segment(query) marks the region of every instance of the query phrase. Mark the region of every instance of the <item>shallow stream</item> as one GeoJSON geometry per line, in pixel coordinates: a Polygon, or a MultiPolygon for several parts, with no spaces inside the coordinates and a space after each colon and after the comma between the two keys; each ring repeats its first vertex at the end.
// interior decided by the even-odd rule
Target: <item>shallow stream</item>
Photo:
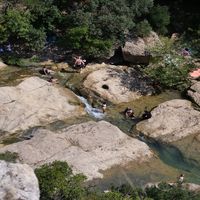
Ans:
{"type": "MultiPolygon", "coordinates": [[[[192,159],[188,154],[188,146],[193,140],[189,138],[186,140],[181,141],[170,146],[165,144],[160,143],[141,137],[138,138],[148,144],[155,153],[156,156],[148,162],[139,164],[137,163],[131,163],[124,167],[116,166],[104,172],[105,179],[99,180],[95,180],[88,185],[97,187],[101,189],[105,189],[112,184],[119,185],[123,183],[131,184],[133,187],[138,186],[142,186],[148,182],[169,181],[176,181],[177,176],[181,173],[186,174],[186,180],[192,182],[200,184],[200,163],[197,158],[197,162],[194,158],[199,156],[198,151],[192,150],[192,159]],[[179,149],[174,146],[182,147],[179,149]]],[[[140,117],[145,107],[150,110],[159,104],[168,100],[183,98],[178,91],[167,91],[155,96],[146,96],[132,102],[115,105],[109,104],[106,114],[102,114],[98,108],[94,108],[88,103],[86,98],[82,97],[79,97],[83,104],[85,104],[88,115],[77,118],[69,119],[65,121],[58,121],[48,125],[47,128],[52,130],[56,130],[76,123],[80,123],[92,120],[98,121],[103,119],[119,127],[124,132],[132,137],[138,137],[138,133],[135,131],[134,126],[135,122],[132,120],[125,119],[121,112],[127,107],[131,107],[134,111],[136,116],[140,117]]],[[[25,78],[33,75],[43,77],[38,73],[38,69],[34,68],[26,68],[8,67],[7,69],[0,71],[0,87],[5,86],[12,86],[17,84],[25,78]]],[[[68,73],[59,73],[54,76],[59,79],[59,83],[64,86],[67,81],[67,86],[75,91],[80,85],[85,75],[70,72],[68,73]]],[[[19,139],[17,138],[13,138],[17,140],[10,139],[11,144],[19,139]]],[[[27,136],[31,130],[26,132],[27,136]]]]}

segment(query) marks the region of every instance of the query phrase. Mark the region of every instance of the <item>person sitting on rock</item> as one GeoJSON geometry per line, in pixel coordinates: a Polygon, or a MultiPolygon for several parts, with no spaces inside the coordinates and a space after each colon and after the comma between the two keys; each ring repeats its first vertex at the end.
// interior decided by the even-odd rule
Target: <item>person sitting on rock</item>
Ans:
{"type": "Polygon", "coordinates": [[[84,60],[80,57],[82,56],[79,56],[76,58],[75,59],[74,67],[78,69],[84,68],[85,66],[85,64],[86,60],[84,60]]]}
{"type": "Polygon", "coordinates": [[[128,118],[134,118],[134,113],[132,109],[128,107],[124,110],[125,117],[128,118]]]}
{"type": "Polygon", "coordinates": [[[181,174],[178,178],[178,184],[182,184],[184,181],[184,174],[181,174]]]}
{"type": "Polygon", "coordinates": [[[147,111],[147,108],[145,108],[144,113],[143,111],[142,118],[143,120],[151,118],[152,114],[151,116],[151,112],[147,111]]]}
{"type": "Polygon", "coordinates": [[[107,108],[107,106],[106,102],[103,102],[102,107],[102,111],[104,114],[107,108]]]}

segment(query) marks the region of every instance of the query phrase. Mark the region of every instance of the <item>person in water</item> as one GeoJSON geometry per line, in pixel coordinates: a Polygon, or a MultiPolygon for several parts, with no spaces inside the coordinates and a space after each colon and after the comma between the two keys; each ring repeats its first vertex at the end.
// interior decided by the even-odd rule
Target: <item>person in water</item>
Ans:
{"type": "Polygon", "coordinates": [[[184,174],[180,174],[180,176],[178,178],[178,184],[182,184],[184,181],[184,174]]]}
{"type": "Polygon", "coordinates": [[[106,102],[103,102],[102,107],[102,112],[105,113],[107,108],[107,106],[106,102]]]}
{"type": "Polygon", "coordinates": [[[143,120],[151,118],[152,114],[151,116],[151,112],[148,111],[146,107],[145,108],[145,109],[142,115],[142,118],[143,120]]]}
{"type": "Polygon", "coordinates": [[[128,118],[134,118],[134,113],[132,109],[128,107],[124,110],[125,117],[128,118]]]}
{"type": "Polygon", "coordinates": [[[43,67],[39,72],[40,74],[45,75],[50,75],[52,71],[45,67],[43,67]]]}
{"type": "Polygon", "coordinates": [[[78,69],[84,68],[85,66],[86,60],[83,60],[81,56],[79,56],[76,58],[75,59],[74,67],[78,69]]]}
{"type": "Polygon", "coordinates": [[[58,83],[58,80],[52,76],[48,79],[48,82],[53,83],[58,83]]]}

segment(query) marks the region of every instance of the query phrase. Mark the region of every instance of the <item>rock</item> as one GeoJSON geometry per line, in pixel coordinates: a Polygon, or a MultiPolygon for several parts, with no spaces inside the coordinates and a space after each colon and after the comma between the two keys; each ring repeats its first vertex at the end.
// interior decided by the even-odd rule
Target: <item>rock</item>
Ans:
{"type": "Polygon", "coordinates": [[[152,116],[150,119],[141,122],[136,125],[137,130],[152,138],[166,142],[171,142],[179,140],[189,135],[200,133],[200,112],[194,110],[190,102],[186,100],[182,100],[177,99],[173,100],[167,101],[161,104],[151,112],[152,116]]]}
{"type": "Polygon", "coordinates": [[[0,61],[0,70],[6,67],[7,65],[0,61]]]}
{"type": "Polygon", "coordinates": [[[187,93],[188,93],[188,94],[194,101],[196,103],[200,106],[200,81],[199,81],[195,83],[189,88],[189,89],[187,93]]]}
{"type": "Polygon", "coordinates": [[[39,192],[39,188],[38,181],[34,173],[33,169],[29,166],[25,164],[20,164],[8,163],[4,161],[0,161],[0,199],[3,200],[39,200],[40,193],[39,192]]]}
{"type": "Polygon", "coordinates": [[[35,168],[45,163],[49,163],[58,160],[67,161],[69,165],[71,165],[75,173],[80,173],[81,172],[87,176],[89,180],[96,178],[102,178],[103,176],[99,170],[105,170],[115,165],[126,165],[129,161],[141,162],[148,161],[153,155],[148,146],[144,143],[128,136],[115,126],[105,121],[95,122],[91,121],[89,122],[71,126],[63,129],[58,132],[53,132],[43,129],[38,129],[33,138],[32,139],[6,146],[0,149],[0,152],[10,151],[11,152],[17,152],[19,156],[19,159],[35,168]]]}
{"type": "Polygon", "coordinates": [[[129,102],[133,100],[135,100],[139,98],[143,95],[151,95],[155,93],[155,91],[151,84],[151,80],[145,77],[139,72],[131,68],[129,68],[125,66],[119,66],[107,65],[107,67],[102,68],[98,70],[91,72],[86,78],[83,84],[85,88],[89,91],[93,91],[94,94],[98,94],[100,97],[109,101],[117,104],[123,102],[129,102]]]}
{"type": "Polygon", "coordinates": [[[32,77],[26,79],[17,86],[15,87],[1,87],[0,90],[0,128],[1,131],[6,131],[11,133],[15,132],[19,130],[25,130],[31,127],[36,126],[44,125],[58,120],[62,120],[66,118],[79,115],[83,113],[81,107],[77,105],[78,99],[70,90],[61,88],[58,85],[57,87],[46,81],[37,77],[32,77]]]}
{"type": "Polygon", "coordinates": [[[132,63],[139,64],[147,64],[149,63],[150,55],[147,55],[146,52],[147,48],[153,47],[154,46],[158,43],[160,43],[159,37],[158,36],[155,32],[151,32],[149,36],[144,38],[140,38],[140,37],[132,39],[131,41],[127,41],[122,49],[122,52],[124,60],[132,63]]]}

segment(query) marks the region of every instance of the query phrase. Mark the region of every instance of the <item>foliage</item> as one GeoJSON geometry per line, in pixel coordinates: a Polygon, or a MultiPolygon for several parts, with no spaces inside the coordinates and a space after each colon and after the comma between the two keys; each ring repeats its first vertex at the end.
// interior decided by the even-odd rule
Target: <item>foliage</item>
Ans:
{"type": "Polygon", "coordinates": [[[66,43],[68,46],[68,48],[71,48],[75,50],[78,50],[84,54],[84,53],[88,55],[87,56],[97,57],[101,57],[107,54],[109,51],[112,45],[112,42],[108,40],[104,40],[92,38],[92,37],[89,33],[89,31],[87,27],[76,27],[69,30],[66,36],[66,43]]]}
{"type": "Polygon", "coordinates": [[[162,183],[157,186],[159,187],[156,187],[154,186],[150,188],[146,188],[146,191],[147,195],[155,200],[187,200],[191,199],[193,200],[197,200],[200,198],[200,194],[186,190],[181,187],[177,186],[171,186],[165,183],[162,183]]]}
{"type": "Polygon", "coordinates": [[[146,189],[136,188],[130,185],[122,185],[118,187],[112,187],[111,190],[104,193],[95,191],[91,191],[83,186],[83,182],[85,177],[79,174],[73,176],[72,171],[66,162],[55,161],[50,164],[46,164],[35,170],[36,175],[39,181],[40,191],[41,195],[40,199],[43,200],[89,200],[181,200],[186,200],[190,199],[197,200],[200,198],[200,194],[183,189],[181,185],[177,185],[171,186],[165,183],[158,184],[158,188],[154,186],[146,189]]]}
{"type": "Polygon", "coordinates": [[[151,31],[152,31],[152,27],[151,26],[147,20],[143,20],[145,21],[142,21],[136,25],[136,32],[138,36],[143,37],[148,36],[151,31]]]}
{"type": "Polygon", "coordinates": [[[170,15],[168,11],[168,7],[166,6],[162,6],[158,5],[154,7],[153,8],[150,13],[150,21],[153,26],[157,32],[163,34],[167,33],[167,28],[165,28],[169,25],[170,21],[170,15]]]}
{"type": "MultiPolygon", "coordinates": [[[[15,51],[38,51],[42,50],[48,37],[55,36],[62,43],[54,43],[57,44],[62,44],[62,48],[67,49],[71,48],[76,51],[78,51],[86,56],[99,57],[108,55],[114,46],[114,48],[124,44],[127,37],[139,35],[142,36],[146,36],[151,29],[151,25],[148,20],[150,11],[154,8],[154,0],[95,0],[91,1],[79,0],[71,1],[73,0],[51,0],[47,1],[39,0],[16,0],[9,1],[4,0],[2,4],[3,11],[0,16],[0,44],[6,45],[6,44],[10,43],[15,51]]],[[[155,20],[153,24],[159,26],[155,20]]],[[[167,23],[163,23],[163,28],[167,23]]]]}
{"type": "Polygon", "coordinates": [[[158,82],[164,87],[169,88],[174,88],[182,90],[188,87],[190,83],[190,81],[188,77],[188,74],[191,69],[195,67],[189,58],[186,58],[180,54],[180,52],[179,48],[175,47],[175,46],[172,40],[165,38],[164,38],[161,43],[152,49],[149,50],[151,53],[153,57],[153,64],[148,67],[148,68],[144,69],[145,73],[147,74],[158,82]]]}
{"type": "Polygon", "coordinates": [[[36,175],[39,181],[40,192],[41,196],[40,199],[43,200],[59,200],[63,199],[68,200],[80,200],[81,198],[84,194],[85,189],[82,185],[85,178],[84,176],[79,174],[74,176],[71,169],[66,162],[56,161],[54,161],[54,162],[50,164],[46,164],[35,170],[36,175]]]}
{"type": "Polygon", "coordinates": [[[0,153],[0,160],[5,160],[3,161],[11,162],[15,163],[19,157],[17,153],[13,152],[6,151],[5,153],[0,153]]]}

